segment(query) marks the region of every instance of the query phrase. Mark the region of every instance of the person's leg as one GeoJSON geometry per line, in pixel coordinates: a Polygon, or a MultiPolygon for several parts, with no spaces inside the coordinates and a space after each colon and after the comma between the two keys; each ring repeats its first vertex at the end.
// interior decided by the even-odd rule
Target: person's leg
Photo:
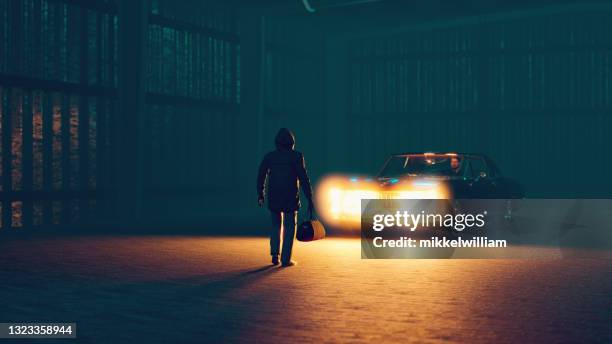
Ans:
{"type": "Polygon", "coordinates": [[[282,264],[287,264],[291,262],[292,248],[295,236],[296,230],[297,212],[295,211],[293,212],[285,212],[284,214],[283,245],[281,257],[282,264]]]}
{"type": "Polygon", "coordinates": [[[280,249],[280,243],[281,221],[281,212],[276,212],[270,211],[271,217],[272,227],[270,233],[270,253],[272,257],[273,263],[278,261],[278,257],[280,249]]]}

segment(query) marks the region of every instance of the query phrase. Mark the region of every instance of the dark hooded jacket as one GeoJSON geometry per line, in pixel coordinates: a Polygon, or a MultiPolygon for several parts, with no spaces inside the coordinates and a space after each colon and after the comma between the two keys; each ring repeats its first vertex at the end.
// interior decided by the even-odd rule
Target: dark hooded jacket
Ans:
{"type": "Polygon", "coordinates": [[[257,182],[257,190],[259,198],[263,198],[267,191],[268,201],[268,208],[273,211],[295,211],[300,208],[299,190],[300,185],[306,197],[310,200],[312,196],[311,184],[305,166],[305,162],[302,153],[294,150],[295,138],[292,132],[285,128],[281,128],[276,136],[275,141],[277,149],[265,155],[259,167],[257,182]],[[266,189],[266,178],[267,180],[267,190],[266,189]]]}

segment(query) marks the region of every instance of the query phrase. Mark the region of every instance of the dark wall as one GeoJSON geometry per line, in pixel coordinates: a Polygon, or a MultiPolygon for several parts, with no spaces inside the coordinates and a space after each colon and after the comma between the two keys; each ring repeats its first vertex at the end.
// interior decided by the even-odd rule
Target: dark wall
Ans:
{"type": "Polygon", "coordinates": [[[0,2],[0,175],[2,228],[92,227],[201,226],[209,228],[232,219],[238,226],[246,219],[265,219],[265,212],[257,208],[254,183],[258,160],[273,147],[273,137],[280,126],[293,129],[314,181],[331,172],[375,173],[389,153],[420,150],[483,152],[497,162],[506,175],[519,179],[532,197],[610,197],[612,185],[607,176],[612,164],[609,160],[610,95],[611,8],[610,4],[530,5],[530,9],[490,9],[489,14],[429,15],[427,20],[412,12],[404,18],[400,8],[390,12],[382,1],[371,4],[376,7],[340,6],[308,14],[298,3],[284,7],[275,2],[134,0],[127,1],[12,0],[0,2]]]}
{"type": "Polygon", "coordinates": [[[304,153],[311,178],[316,179],[325,172],[327,155],[326,150],[328,143],[325,136],[321,134],[324,128],[325,112],[324,53],[324,36],[322,32],[311,27],[307,21],[299,22],[278,15],[264,17],[264,38],[263,89],[262,130],[260,134],[262,141],[261,149],[265,151],[274,149],[274,138],[279,128],[284,127],[292,129],[296,136],[296,148],[304,153]]]}
{"type": "MultiPolygon", "coordinates": [[[[94,0],[80,2],[57,0],[15,0],[0,2],[0,123],[1,177],[0,228],[101,227],[133,228],[147,226],[174,226],[216,224],[232,219],[258,216],[254,182],[258,162],[265,152],[273,148],[273,136],[280,127],[291,127],[298,135],[298,146],[308,157],[324,155],[324,140],[313,134],[323,116],[322,37],[320,32],[314,35],[302,24],[284,20],[282,15],[270,15],[247,3],[216,1],[132,0],[128,1],[94,0]]],[[[325,169],[321,159],[307,160],[315,177],[325,169]]]]}
{"type": "Polygon", "coordinates": [[[155,224],[171,224],[194,223],[219,209],[219,204],[229,204],[241,186],[240,163],[241,140],[237,133],[243,119],[241,114],[242,92],[241,82],[242,42],[239,14],[234,8],[223,6],[218,2],[189,2],[153,1],[149,8],[148,24],[143,36],[146,46],[146,52],[143,60],[146,69],[145,82],[146,98],[143,112],[142,136],[143,156],[142,167],[143,189],[140,195],[142,206],[138,221],[155,224]]]}
{"type": "Polygon", "coordinates": [[[520,180],[531,197],[609,197],[612,193],[612,184],[608,177],[612,163],[606,156],[611,147],[607,137],[611,127],[612,35],[612,8],[607,5],[575,5],[506,12],[423,23],[401,28],[378,30],[367,34],[334,36],[330,41],[328,74],[340,69],[338,79],[328,76],[339,87],[331,88],[329,117],[336,116],[335,127],[346,127],[345,148],[336,154],[346,154],[345,169],[375,173],[388,154],[410,151],[473,152],[487,154],[498,163],[505,174],[520,180]]]}

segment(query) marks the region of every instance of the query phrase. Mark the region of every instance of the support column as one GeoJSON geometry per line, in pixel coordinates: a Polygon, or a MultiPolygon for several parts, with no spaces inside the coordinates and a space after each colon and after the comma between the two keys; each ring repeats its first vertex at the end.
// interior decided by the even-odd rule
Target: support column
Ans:
{"type": "Polygon", "coordinates": [[[240,14],[241,26],[241,111],[241,118],[240,125],[242,148],[246,151],[241,155],[244,162],[240,164],[245,167],[238,178],[243,184],[240,193],[237,197],[241,197],[248,212],[256,213],[257,209],[255,184],[258,165],[263,153],[262,143],[263,119],[263,74],[264,70],[262,24],[262,15],[245,10],[240,14]]]}
{"type": "Polygon", "coordinates": [[[142,164],[143,125],[145,90],[145,65],[146,61],[145,44],[148,21],[148,8],[146,0],[119,1],[118,54],[119,58],[118,89],[118,110],[111,119],[110,125],[112,129],[111,144],[112,161],[111,172],[112,197],[115,201],[111,204],[115,210],[111,213],[117,217],[112,222],[127,225],[134,224],[141,220],[142,184],[143,177],[142,164]]]}

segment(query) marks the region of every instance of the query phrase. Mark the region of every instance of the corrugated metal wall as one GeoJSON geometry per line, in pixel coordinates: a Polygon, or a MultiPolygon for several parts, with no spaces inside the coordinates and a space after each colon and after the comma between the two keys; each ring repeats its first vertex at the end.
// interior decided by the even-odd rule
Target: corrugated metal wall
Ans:
{"type": "Polygon", "coordinates": [[[241,142],[235,137],[240,120],[241,83],[240,68],[240,27],[235,13],[216,2],[188,1],[180,3],[159,0],[151,2],[147,39],[146,94],[146,110],[144,118],[144,188],[143,192],[144,212],[148,221],[167,221],[178,223],[196,221],[220,210],[222,204],[229,204],[239,184],[232,182],[238,177],[241,167],[238,152],[241,142]]]}
{"type": "MultiPolygon", "coordinates": [[[[0,208],[2,227],[25,227],[56,224],[61,225],[123,227],[145,223],[178,225],[200,223],[213,217],[222,218],[257,210],[254,193],[257,154],[273,148],[273,137],[280,126],[293,128],[298,136],[298,147],[310,157],[324,152],[324,140],[315,134],[323,112],[321,36],[279,18],[261,22],[259,13],[236,13],[237,7],[217,0],[199,1],[142,0],[130,2],[117,2],[113,0],[12,0],[0,2],[0,137],[1,161],[0,208]],[[249,46],[245,50],[240,25],[245,19],[249,24],[249,46]],[[241,90],[246,79],[249,83],[248,106],[243,105],[248,95],[241,90]],[[248,49],[248,69],[242,59],[248,49]]],[[[309,163],[311,170],[322,170],[324,161],[313,158],[309,163]]]]}
{"type": "Polygon", "coordinates": [[[304,153],[308,169],[313,180],[324,173],[327,142],[322,134],[324,114],[324,66],[323,33],[309,26],[291,19],[280,16],[266,17],[263,26],[264,53],[263,64],[263,112],[261,137],[262,147],[260,154],[274,149],[274,138],[278,130],[284,126],[293,130],[296,136],[296,149],[304,153]]]}
{"type": "Polygon", "coordinates": [[[0,1],[0,66],[1,170],[2,182],[0,186],[1,204],[0,229],[85,224],[97,217],[104,208],[104,192],[108,184],[108,156],[109,152],[108,123],[114,112],[115,100],[117,48],[117,8],[109,1],[91,1],[83,2],[40,0],[0,1]]]}
{"type": "Polygon", "coordinates": [[[350,164],[363,171],[376,171],[389,153],[405,151],[460,151],[485,153],[498,163],[505,174],[516,178],[524,184],[530,196],[612,196],[612,184],[608,177],[612,163],[606,156],[612,147],[607,139],[612,126],[611,113],[612,93],[612,10],[573,8],[567,11],[557,10],[478,17],[447,23],[429,24],[394,33],[352,39],[349,43],[348,110],[350,153],[350,164]]]}

